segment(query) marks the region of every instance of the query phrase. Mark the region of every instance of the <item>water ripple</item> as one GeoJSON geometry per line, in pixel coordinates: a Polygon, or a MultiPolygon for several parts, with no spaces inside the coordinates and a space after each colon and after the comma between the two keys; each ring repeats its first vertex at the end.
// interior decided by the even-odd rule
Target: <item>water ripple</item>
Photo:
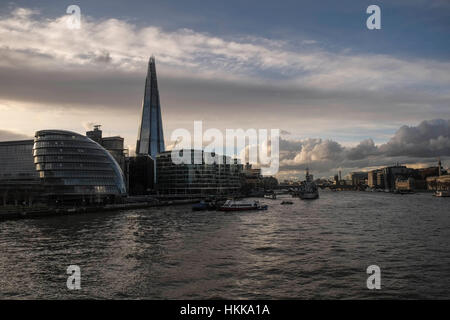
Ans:
{"type": "Polygon", "coordinates": [[[270,206],[268,211],[235,213],[213,212],[192,212],[189,206],[181,206],[75,216],[51,217],[33,220],[8,221],[0,223],[0,298],[11,299],[41,298],[56,299],[137,299],[316,299],[331,298],[342,299],[403,298],[450,298],[450,230],[449,199],[434,199],[429,193],[403,196],[380,193],[348,192],[322,192],[319,200],[306,202],[296,199],[291,206],[280,206],[281,199],[264,201],[270,206]],[[82,274],[82,290],[69,292],[66,287],[66,267],[72,264],[80,265],[82,274]],[[382,289],[377,292],[366,288],[366,267],[373,264],[380,266],[382,273],[382,289]]]}

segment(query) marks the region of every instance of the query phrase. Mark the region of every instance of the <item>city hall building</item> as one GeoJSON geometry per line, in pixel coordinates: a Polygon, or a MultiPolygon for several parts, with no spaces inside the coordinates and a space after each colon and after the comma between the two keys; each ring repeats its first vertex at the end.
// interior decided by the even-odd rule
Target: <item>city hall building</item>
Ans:
{"type": "Polygon", "coordinates": [[[65,203],[72,202],[89,204],[90,203],[113,202],[126,195],[126,187],[123,173],[118,163],[108,151],[90,138],[71,131],[57,130],[42,130],[36,132],[34,140],[0,142],[0,193],[3,204],[25,204],[30,205],[36,201],[44,201],[52,203],[65,203]]]}

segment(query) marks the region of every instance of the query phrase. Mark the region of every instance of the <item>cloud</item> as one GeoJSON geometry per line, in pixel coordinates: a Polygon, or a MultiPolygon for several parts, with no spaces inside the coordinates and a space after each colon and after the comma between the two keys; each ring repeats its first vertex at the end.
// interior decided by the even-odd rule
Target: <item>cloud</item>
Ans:
{"type": "Polygon", "coordinates": [[[0,141],[22,140],[33,139],[33,137],[29,136],[23,134],[10,131],[6,130],[0,130],[0,141]]]}
{"type": "Polygon", "coordinates": [[[101,52],[97,52],[99,53],[94,52],[90,52],[83,54],[79,54],[78,57],[79,58],[89,61],[92,63],[109,63],[113,60],[112,59],[109,52],[105,51],[101,52]]]}
{"type": "MultiPolygon", "coordinates": [[[[88,110],[94,108],[106,108],[116,110],[124,108],[128,109],[132,105],[138,107],[142,98],[144,76],[118,71],[92,69],[84,67],[72,70],[39,70],[33,68],[26,70],[4,67],[0,67],[0,97],[6,100],[14,101],[37,102],[41,104],[43,109],[63,108],[68,109],[88,110]]],[[[2,50],[0,48],[0,59],[2,50]]]]}
{"type": "Polygon", "coordinates": [[[302,147],[300,151],[293,160],[296,163],[307,163],[324,161],[328,160],[335,161],[340,159],[343,151],[343,147],[338,143],[329,139],[325,140],[319,139],[307,139],[302,142],[302,147]]]}
{"type": "Polygon", "coordinates": [[[378,147],[375,144],[373,140],[369,138],[360,142],[356,147],[352,148],[349,149],[347,153],[347,158],[350,160],[358,160],[366,158],[369,156],[376,155],[379,153],[378,147]]]}
{"type": "Polygon", "coordinates": [[[384,154],[391,156],[431,157],[444,156],[450,156],[450,120],[437,119],[435,120],[421,122],[417,127],[402,126],[388,142],[380,147],[380,151],[384,154]]]}
{"type": "Polygon", "coordinates": [[[436,119],[421,122],[418,126],[402,126],[387,143],[376,146],[372,139],[364,140],[354,147],[344,147],[339,143],[331,140],[309,139],[294,141],[281,140],[280,147],[280,158],[281,170],[297,172],[309,166],[314,170],[324,175],[329,175],[338,170],[346,172],[361,170],[370,167],[378,167],[393,164],[397,162],[404,163],[424,162],[426,163],[435,162],[438,156],[447,159],[450,155],[450,120],[436,119]]]}
{"type": "MultiPolygon", "coordinates": [[[[83,15],[82,28],[78,30],[69,30],[66,25],[68,15],[50,19],[28,9],[20,8],[0,18],[0,98],[21,101],[40,100],[44,107],[60,106],[81,108],[104,107],[120,109],[140,104],[147,60],[151,53],[156,54],[163,103],[175,111],[187,110],[191,113],[202,113],[206,109],[247,112],[253,113],[255,108],[266,116],[276,108],[285,112],[280,118],[300,115],[313,118],[329,113],[343,119],[350,112],[355,119],[398,119],[419,120],[426,112],[429,117],[450,117],[450,62],[419,59],[404,59],[387,55],[329,52],[318,46],[295,51],[286,42],[254,37],[237,37],[231,41],[208,34],[186,29],[167,31],[155,26],[140,27],[119,19],[95,19],[83,15]]],[[[315,40],[305,39],[309,43],[315,40]]]]}
{"type": "Polygon", "coordinates": [[[96,125],[96,123],[88,121],[83,121],[82,124],[85,130],[88,131],[92,130],[94,129],[94,125],[96,125]]]}

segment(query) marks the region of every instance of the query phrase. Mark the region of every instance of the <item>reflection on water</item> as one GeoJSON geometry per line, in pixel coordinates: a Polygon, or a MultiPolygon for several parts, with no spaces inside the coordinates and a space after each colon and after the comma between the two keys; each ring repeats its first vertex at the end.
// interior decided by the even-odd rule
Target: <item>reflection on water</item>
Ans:
{"type": "Polygon", "coordinates": [[[129,211],[1,222],[0,227],[0,298],[147,298],[152,299],[259,298],[263,299],[359,298],[450,298],[450,199],[433,198],[430,194],[400,195],[358,192],[322,192],[320,199],[311,201],[294,200],[294,205],[280,206],[281,199],[264,201],[270,206],[268,211],[242,212],[192,212],[189,205],[129,211]],[[66,287],[66,267],[73,264],[81,266],[81,291],[69,291],[66,287]],[[381,291],[368,290],[366,286],[366,267],[373,264],[381,267],[381,291]]]}

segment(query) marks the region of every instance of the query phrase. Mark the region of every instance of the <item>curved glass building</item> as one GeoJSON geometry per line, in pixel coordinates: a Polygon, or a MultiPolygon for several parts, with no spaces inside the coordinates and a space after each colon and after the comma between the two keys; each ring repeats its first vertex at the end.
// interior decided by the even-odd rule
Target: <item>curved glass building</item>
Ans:
{"type": "Polygon", "coordinates": [[[34,164],[48,196],[56,198],[63,198],[81,199],[88,202],[99,202],[107,198],[111,199],[117,196],[125,196],[126,190],[123,173],[119,165],[109,152],[97,143],[85,136],[73,132],[61,130],[43,130],[36,132],[33,148],[34,164]]]}

